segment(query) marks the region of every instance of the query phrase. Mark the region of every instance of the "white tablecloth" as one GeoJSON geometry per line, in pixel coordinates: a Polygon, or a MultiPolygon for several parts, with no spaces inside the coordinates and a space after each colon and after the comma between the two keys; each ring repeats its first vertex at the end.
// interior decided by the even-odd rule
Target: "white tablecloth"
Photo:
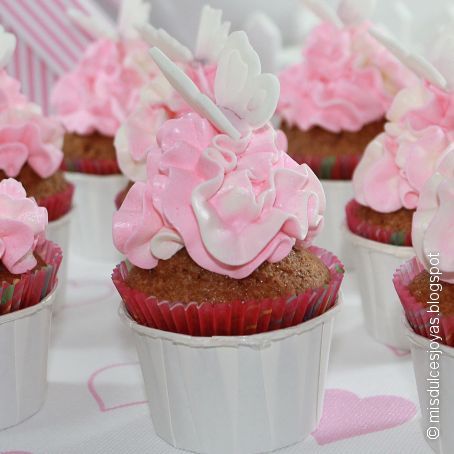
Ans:
{"type": "MultiPolygon", "coordinates": [[[[93,264],[74,259],[70,264],[70,295],[63,309],[54,319],[49,362],[49,386],[47,402],[39,413],[20,425],[0,433],[0,453],[66,454],[131,453],[173,454],[181,452],[169,446],[155,435],[145,401],[142,380],[134,345],[129,330],[120,322],[117,312],[119,299],[109,277],[114,264],[93,264]]],[[[390,349],[375,342],[365,333],[355,277],[347,274],[344,285],[344,305],[336,321],[327,386],[324,415],[319,429],[303,443],[278,451],[283,454],[319,453],[326,454],[395,454],[430,454],[419,426],[419,410],[410,355],[390,349]]]]}

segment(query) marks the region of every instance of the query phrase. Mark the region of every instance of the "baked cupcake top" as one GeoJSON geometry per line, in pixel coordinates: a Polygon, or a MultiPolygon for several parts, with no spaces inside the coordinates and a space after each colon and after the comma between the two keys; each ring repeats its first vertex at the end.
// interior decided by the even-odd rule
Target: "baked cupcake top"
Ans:
{"type": "Polygon", "coordinates": [[[12,274],[21,274],[31,270],[38,264],[34,254],[36,247],[45,241],[45,230],[48,222],[47,211],[44,207],[39,207],[33,198],[27,198],[26,192],[21,183],[13,179],[5,179],[0,182],[0,260],[2,265],[12,274]]]}
{"type": "MultiPolygon", "coordinates": [[[[395,42],[390,43],[403,60],[422,79],[419,83],[404,89],[397,95],[387,115],[389,121],[385,126],[385,131],[369,144],[353,176],[353,185],[357,202],[381,213],[389,213],[402,209],[413,210],[417,207],[421,190],[426,182],[436,170],[442,166],[442,162],[453,147],[454,141],[454,93],[445,77],[431,65],[420,57],[416,58],[399,49],[395,42]]],[[[445,37],[438,47],[439,51],[448,55],[448,41],[445,37]]],[[[389,37],[380,36],[386,44],[389,37]]]]}
{"type": "Polygon", "coordinates": [[[282,71],[280,75],[281,94],[278,106],[278,114],[290,126],[296,125],[299,129],[306,131],[316,126],[335,133],[342,131],[358,131],[365,125],[383,118],[390,105],[394,95],[412,80],[412,75],[388,50],[368,34],[369,24],[365,19],[366,14],[362,9],[368,2],[355,2],[342,0],[337,14],[321,2],[306,1],[314,12],[324,21],[311,32],[302,51],[302,61],[282,71]]]}
{"type": "Polygon", "coordinates": [[[412,234],[413,247],[418,258],[429,273],[431,267],[429,253],[439,259],[438,267],[442,273],[440,280],[454,285],[454,167],[454,147],[449,151],[436,173],[427,181],[421,192],[416,212],[413,217],[412,234]]]}
{"type": "Polygon", "coordinates": [[[27,100],[20,90],[20,83],[8,75],[3,68],[8,62],[15,48],[15,39],[13,35],[6,33],[0,26],[0,40],[5,44],[0,57],[0,170],[8,177],[17,177],[23,167],[27,164],[40,178],[47,178],[55,173],[59,169],[63,156],[61,149],[63,141],[63,128],[55,118],[44,116],[39,106],[27,100]]]}
{"type": "Polygon", "coordinates": [[[234,32],[226,40],[220,50],[214,77],[213,92],[202,90],[157,48],[152,49],[153,57],[171,83],[193,110],[179,118],[166,121],[157,133],[157,145],[151,148],[147,157],[147,181],[135,184],[129,192],[121,208],[114,216],[113,235],[115,245],[136,266],[146,269],[154,268],[160,260],[167,260],[184,246],[191,259],[204,269],[238,279],[248,276],[265,261],[278,262],[287,256],[295,246],[309,245],[322,226],[325,198],[321,184],[307,165],[299,165],[286,154],[286,141],[283,134],[273,129],[269,121],[274,112],[279,94],[279,84],[275,76],[261,73],[260,60],[243,32],[234,32]]]}
{"type": "Polygon", "coordinates": [[[88,46],[73,71],[63,75],[57,82],[52,93],[51,102],[59,117],[68,132],[85,135],[97,132],[112,138],[122,122],[137,105],[143,85],[157,74],[156,66],[150,61],[147,52],[147,45],[139,36],[135,28],[146,22],[150,11],[150,4],[141,1],[132,3],[124,0],[121,7],[117,25],[114,26],[102,18],[94,16],[85,16],[79,12],[73,12],[71,16],[97,40],[88,46]]]}
{"type": "MultiPolygon", "coordinates": [[[[152,146],[156,146],[156,134],[161,125],[168,119],[177,117],[191,110],[189,106],[173,88],[160,72],[156,77],[143,88],[139,104],[126,119],[116,134],[115,143],[117,158],[121,171],[132,181],[146,181],[146,158],[147,152],[152,146]]],[[[222,11],[214,9],[207,5],[202,9],[194,53],[161,29],[157,29],[148,24],[141,28],[142,35],[149,45],[161,48],[191,79],[201,90],[213,95],[214,81],[219,54],[222,49],[229,34],[230,22],[222,22],[222,11]]]]}

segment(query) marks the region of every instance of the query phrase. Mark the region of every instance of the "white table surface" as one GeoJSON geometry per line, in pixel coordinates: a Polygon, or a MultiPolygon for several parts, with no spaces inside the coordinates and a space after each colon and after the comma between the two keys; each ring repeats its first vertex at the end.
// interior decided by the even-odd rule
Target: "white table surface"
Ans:
{"type": "MultiPolygon", "coordinates": [[[[95,264],[75,259],[70,262],[70,295],[62,310],[54,319],[49,362],[49,385],[47,401],[40,412],[20,425],[0,433],[0,453],[54,454],[137,453],[167,454],[182,453],[158,438],[154,432],[145,401],[141,374],[131,334],[121,323],[117,314],[119,299],[109,277],[114,264],[95,264]]],[[[348,274],[344,282],[344,305],[336,321],[327,384],[324,418],[317,432],[302,443],[278,452],[284,454],[349,454],[353,453],[370,454],[431,454],[420,430],[417,396],[410,355],[392,350],[373,341],[365,332],[355,277],[348,274]]]]}

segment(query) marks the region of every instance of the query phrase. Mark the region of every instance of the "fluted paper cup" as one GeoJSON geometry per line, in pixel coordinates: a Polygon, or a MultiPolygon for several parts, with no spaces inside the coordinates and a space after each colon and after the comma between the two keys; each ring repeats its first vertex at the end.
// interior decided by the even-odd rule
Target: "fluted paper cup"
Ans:
{"type": "Polygon", "coordinates": [[[296,326],[271,332],[246,336],[197,337],[163,331],[139,325],[129,317],[123,305],[120,309],[120,316],[133,331],[144,378],[151,416],[156,433],[170,444],[178,448],[200,453],[219,454],[250,454],[268,452],[299,442],[309,435],[317,426],[321,416],[325,383],[334,317],[339,307],[339,303],[322,315],[296,326]]]}
{"type": "Polygon", "coordinates": [[[342,227],[345,221],[345,207],[349,201],[353,198],[353,188],[351,180],[321,180],[326,197],[326,209],[324,215],[324,226],[321,232],[317,236],[314,242],[316,245],[330,251],[340,259],[344,265],[346,269],[352,269],[354,264],[353,258],[347,240],[343,234],[342,227]]]}
{"type": "Polygon", "coordinates": [[[73,172],[67,172],[65,177],[76,186],[74,205],[75,214],[71,229],[71,253],[90,260],[103,261],[117,261],[121,257],[113,245],[112,236],[112,217],[115,211],[115,198],[118,192],[125,187],[127,180],[123,175],[110,175],[104,176],[85,174],[73,172]]]}
{"type": "Polygon", "coordinates": [[[59,283],[57,293],[55,298],[54,311],[59,311],[62,307],[66,299],[67,291],[67,283],[70,239],[70,226],[73,215],[73,210],[61,218],[55,221],[49,222],[46,232],[46,238],[59,245],[63,252],[63,258],[58,275],[59,283]]]}
{"type": "Polygon", "coordinates": [[[436,392],[432,396],[428,393],[430,372],[436,370],[430,367],[434,357],[431,358],[429,353],[432,349],[430,340],[415,333],[404,318],[405,331],[411,346],[412,358],[421,411],[421,425],[425,439],[431,448],[438,454],[452,454],[454,450],[454,432],[452,428],[454,401],[454,390],[452,385],[454,374],[454,348],[440,344],[439,349],[442,353],[437,361],[439,374],[438,381],[439,385],[438,406],[434,400],[436,392]],[[437,436],[438,429],[438,437],[433,439],[428,438],[437,436]],[[431,409],[432,411],[432,423],[431,420],[431,409]]]}
{"type": "Polygon", "coordinates": [[[403,309],[393,284],[393,276],[396,269],[404,262],[414,255],[413,248],[382,243],[367,239],[353,233],[344,225],[344,232],[354,251],[355,267],[359,285],[366,327],[371,336],[383,344],[408,351],[410,347],[407,338],[402,331],[401,320],[403,309]]]}
{"type": "Polygon", "coordinates": [[[55,290],[41,302],[31,307],[0,316],[0,430],[16,425],[38,412],[45,400],[47,389],[47,363],[49,339],[52,314],[52,305],[55,298],[55,290]]]}

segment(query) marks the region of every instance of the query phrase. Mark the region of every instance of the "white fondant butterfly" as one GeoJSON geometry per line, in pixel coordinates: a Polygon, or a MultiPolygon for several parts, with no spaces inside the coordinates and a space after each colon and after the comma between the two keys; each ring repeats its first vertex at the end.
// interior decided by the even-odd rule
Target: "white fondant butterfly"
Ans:
{"type": "Polygon", "coordinates": [[[342,0],[339,5],[337,11],[330,6],[323,0],[303,0],[303,3],[318,17],[323,21],[331,22],[338,27],[342,27],[342,25],[356,25],[361,23],[371,16],[376,4],[376,0],[342,0]]]}
{"type": "Polygon", "coordinates": [[[67,11],[70,18],[81,28],[95,38],[100,38],[119,39],[120,37],[127,38],[135,38],[138,34],[137,29],[141,27],[148,22],[149,17],[151,10],[151,4],[146,0],[122,0],[116,24],[111,21],[105,16],[94,6],[87,3],[88,15],[77,9],[71,8],[67,11]]]}
{"type": "Polygon", "coordinates": [[[261,127],[270,120],[275,110],[279,96],[279,83],[277,77],[271,74],[262,74],[260,60],[257,54],[250,44],[245,32],[234,32],[227,39],[219,55],[214,87],[214,100],[203,94],[188,76],[159,49],[155,47],[150,51],[153,58],[171,84],[182,96],[191,107],[209,120],[220,130],[237,140],[248,130],[261,127]]]}
{"type": "Polygon", "coordinates": [[[0,69],[4,68],[9,62],[15,49],[16,45],[16,38],[13,34],[6,32],[4,28],[0,24],[0,69]]]}
{"type": "Polygon", "coordinates": [[[187,47],[182,44],[163,29],[157,29],[149,24],[144,24],[140,29],[143,37],[151,46],[159,48],[174,61],[185,63],[194,60],[198,60],[204,62],[216,62],[219,55],[224,46],[229,35],[230,23],[222,21],[222,11],[214,9],[207,5],[202,8],[194,53],[187,47]]]}
{"type": "Polygon", "coordinates": [[[431,63],[421,55],[411,52],[406,49],[388,33],[376,27],[369,29],[369,33],[391,52],[406,66],[417,75],[442,89],[454,89],[454,35],[450,34],[446,34],[442,35],[434,47],[434,61],[435,65],[431,63]]]}

